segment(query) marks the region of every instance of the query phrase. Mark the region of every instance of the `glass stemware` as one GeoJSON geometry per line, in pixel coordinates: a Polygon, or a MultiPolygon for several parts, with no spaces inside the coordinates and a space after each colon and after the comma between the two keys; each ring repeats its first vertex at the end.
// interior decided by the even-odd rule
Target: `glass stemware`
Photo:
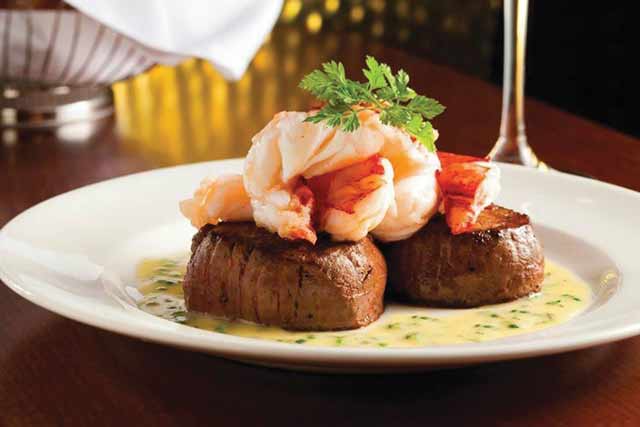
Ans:
{"type": "Polygon", "coordinates": [[[528,0],[504,0],[504,47],[503,70],[503,91],[501,121],[499,138],[489,154],[490,159],[497,161],[519,164],[531,167],[545,168],[546,167],[537,157],[528,143],[525,130],[524,113],[524,95],[525,55],[527,28],[528,0]]]}

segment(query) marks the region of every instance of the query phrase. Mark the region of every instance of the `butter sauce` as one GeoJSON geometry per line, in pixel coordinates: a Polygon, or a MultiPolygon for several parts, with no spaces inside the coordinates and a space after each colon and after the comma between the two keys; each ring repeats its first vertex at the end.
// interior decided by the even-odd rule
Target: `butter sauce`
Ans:
{"type": "Polygon", "coordinates": [[[325,332],[292,332],[276,327],[254,324],[242,321],[231,321],[186,311],[182,286],[182,280],[186,267],[186,257],[143,260],[137,268],[138,289],[143,296],[138,305],[144,311],[162,318],[197,328],[233,335],[302,345],[364,347],[415,347],[488,341],[544,329],[564,322],[585,309],[591,301],[591,292],[588,285],[579,280],[573,273],[551,262],[546,262],[545,277],[541,292],[512,302],[476,308],[440,311],[421,307],[408,307],[398,308],[391,305],[379,320],[364,328],[351,331],[325,332]]]}

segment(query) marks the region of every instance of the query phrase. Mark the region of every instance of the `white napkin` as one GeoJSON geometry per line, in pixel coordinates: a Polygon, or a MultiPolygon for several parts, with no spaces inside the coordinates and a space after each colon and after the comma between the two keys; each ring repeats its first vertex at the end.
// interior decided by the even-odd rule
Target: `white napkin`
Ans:
{"type": "Polygon", "coordinates": [[[127,0],[96,1],[92,0],[64,0],[69,4],[98,21],[126,36],[142,44],[162,52],[182,56],[196,56],[210,61],[226,78],[239,79],[277,20],[282,4],[282,0],[127,0]]]}
{"type": "Polygon", "coordinates": [[[42,82],[53,84],[83,85],[100,83],[107,84],[141,72],[156,63],[174,65],[187,57],[194,56],[208,60],[228,79],[239,79],[277,20],[283,0],[111,0],[107,1],[85,0],[64,0],[78,10],[0,10],[0,32],[5,35],[5,43],[0,43],[0,80],[42,82]]]}
{"type": "Polygon", "coordinates": [[[106,1],[84,0],[65,0],[71,5],[94,19],[142,44],[162,52],[182,56],[195,56],[209,60],[226,78],[237,79],[243,74],[257,50],[273,27],[282,6],[282,0],[182,0],[178,1],[164,0],[112,0],[106,1]]]}

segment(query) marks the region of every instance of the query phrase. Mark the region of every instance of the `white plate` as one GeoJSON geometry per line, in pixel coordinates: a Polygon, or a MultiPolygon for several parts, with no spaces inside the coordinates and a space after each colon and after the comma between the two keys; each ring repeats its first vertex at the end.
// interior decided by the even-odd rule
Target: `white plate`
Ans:
{"type": "Polygon", "coordinates": [[[0,278],[12,289],[32,302],[64,316],[97,327],[135,337],[254,363],[298,369],[313,369],[323,371],[410,371],[526,357],[567,351],[630,337],[640,332],[640,262],[637,257],[640,246],[640,194],[596,181],[559,173],[545,173],[503,164],[503,191],[498,203],[531,214],[548,257],[571,269],[593,288],[593,304],[583,313],[567,323],[538,332],[489,342],[405,349],[327,348],[278,343],[237,337],[200,330],[156,318],[137,309],[121,292],[125,284],[132,284],[135,264],[142,258],[187,251],[194,231],[177,211],[177,201],[188,196],[204,175],[240,170],[241,159],[174,167],[132,175],[81,188],[46,201],[26,211],[7,224],[0,234],[0,278]]]}

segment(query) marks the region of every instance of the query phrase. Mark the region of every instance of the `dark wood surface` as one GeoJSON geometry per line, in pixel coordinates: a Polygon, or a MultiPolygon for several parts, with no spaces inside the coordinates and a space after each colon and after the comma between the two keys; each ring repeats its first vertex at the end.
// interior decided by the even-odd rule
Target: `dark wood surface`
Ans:
{"type": "MultiPolygon", "coordinates": [[[[302,374],[249,366],[119,336],[71,321],[41,309],[0,285],[0,426],[50,425],[107,426],[120,425],[356,425],[363,422],[374,425],[555,425],[640,425],[640,338],[560,355],[422,374],[404,375],[329,376],[302,374]]],[[[0,155],[0,226],[37,202],[80,186],[116,176],[175,163],[239,155],[247,149],[248,140],[234,141],[229,150],[230,139],[259,129],[264,123],[245,122],[242,129],[230,129],[225,139],[212,140],[209,147],[196,156],[171,157],[166,151],[162,123],[158,123],[152,150],[146,149],[148,142],[126,131],[136,127],[120,108],[120,118],[106,120],[96,135],[83,142],[71,141],[58,133],[4,131],[0,155]]],[[[528,133],[533,148],[551,166],[640,190],[640,141],[531,100],[527,105],[528,133]]],[[[375,46],[369,48],[384,60],[406,68],[416,88],[440,99],[449,109],[435,124],[441,133],[440,148],[473,154],[485,154],[496,139],[501,94],[497,88],[394,50],[375,46]]],[[[333,55],[354,66],[358,65],[364,49],[340,48],[333,55]]],[[[286,97],[279,97],[271,113],[288,107],[286,97]]],[[[200,122],[190,121],[182,126],[195,132],[200,122]]],[[[134,96],[121,87],[119,97],[134,96]]],[[[255,103],[267,102],[256,96],[255,103]]]]}

